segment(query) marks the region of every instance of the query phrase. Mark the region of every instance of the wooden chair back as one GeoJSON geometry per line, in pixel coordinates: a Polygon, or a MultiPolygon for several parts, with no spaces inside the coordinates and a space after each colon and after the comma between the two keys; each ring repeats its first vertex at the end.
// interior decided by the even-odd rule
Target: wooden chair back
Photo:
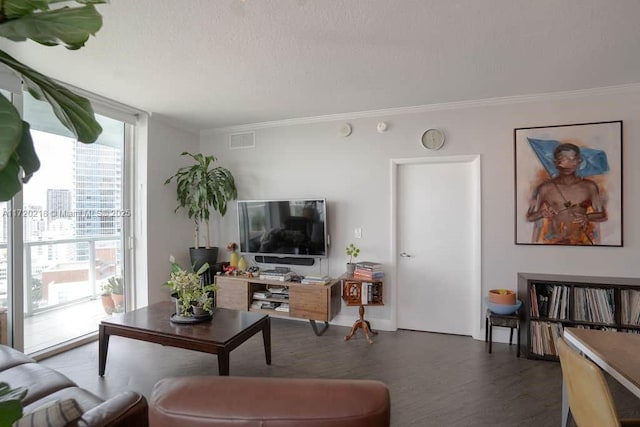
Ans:
{"type": "Polygon", "coordinates": [[[569,346],[561,336],[556,340],[556,348],[559,355],[564,383],[566,387],[567,395],[572,416],[579,427],[619,427],[621,424],[617,414],[611,394],[603,373],[599,367],[569,346]]]}

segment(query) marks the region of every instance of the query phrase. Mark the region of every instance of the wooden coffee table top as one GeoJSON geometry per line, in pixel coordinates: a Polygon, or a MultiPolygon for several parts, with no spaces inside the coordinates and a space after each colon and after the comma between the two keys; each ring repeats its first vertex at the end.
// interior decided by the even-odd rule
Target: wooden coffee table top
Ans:
{"type": "Polygon", "coordinates": [[[122,317],[111,317],[100,322],[109,327],[120,327],[130,330],[136,330],[140,332],[179,338],[183,340],[190,340],[220,344],[225,344],[244,332],[252,326],[266,319],[269,315],[219,308],[215,308],[213,318],[208,321],[191,324],[175,324],[170,321],[171,314],[175,313],[175,302],[161,302],[153,305],[124,313],[122,317]]]}

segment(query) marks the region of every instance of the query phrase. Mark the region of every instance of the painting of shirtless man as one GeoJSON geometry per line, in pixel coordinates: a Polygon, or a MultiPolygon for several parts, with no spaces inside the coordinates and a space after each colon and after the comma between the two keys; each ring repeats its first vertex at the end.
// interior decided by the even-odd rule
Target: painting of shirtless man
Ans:
{"type": "Polygon", "coordinates": [[[516,170],[516,244],[526,244],[609,246],[622,246],[621,189],[621,167],[622,121],[537,128],[521,128],[515,130],[516,170]]]}

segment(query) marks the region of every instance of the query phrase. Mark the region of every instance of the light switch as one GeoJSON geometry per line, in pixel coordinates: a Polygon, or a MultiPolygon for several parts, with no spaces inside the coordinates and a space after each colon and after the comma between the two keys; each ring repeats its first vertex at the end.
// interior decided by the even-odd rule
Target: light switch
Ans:
{"type": "Polygon", "coordinates": [[[360,227],[356,227],[354,231],[354,237],[357,238],[362,238],[362,228],[360,227]]]}

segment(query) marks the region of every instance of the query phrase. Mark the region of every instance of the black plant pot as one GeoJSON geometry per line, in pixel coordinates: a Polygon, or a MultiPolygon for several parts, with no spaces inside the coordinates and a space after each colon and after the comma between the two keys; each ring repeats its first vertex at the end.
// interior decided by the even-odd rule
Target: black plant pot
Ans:
{"type": "Polygon", "coordinates": [[[198,271],[204,263],[208,263],[211,269],[214,267],[217,261],[218,251],[219,247],[209,247],[211,248],[199,247],[198,248],[190,247],[190,253],[191,265],[194,266],[194,271],[198,271]]]}

